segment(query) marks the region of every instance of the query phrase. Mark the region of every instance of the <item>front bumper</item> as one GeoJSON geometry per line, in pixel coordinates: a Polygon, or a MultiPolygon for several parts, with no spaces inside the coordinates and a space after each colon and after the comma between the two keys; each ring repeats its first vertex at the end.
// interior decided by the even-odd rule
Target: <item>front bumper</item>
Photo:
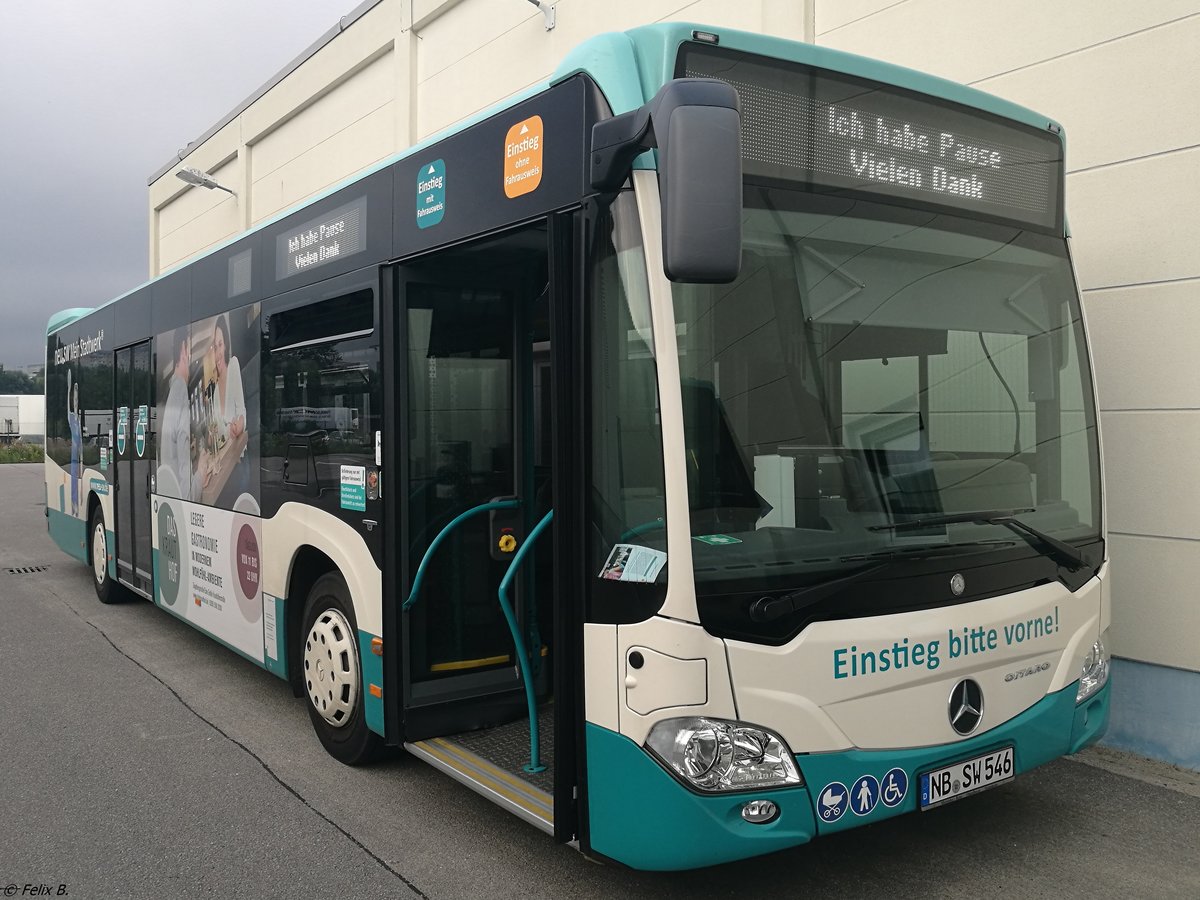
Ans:
{"type": "Polygon", "coordinates": [[[636,744],[620,734],[590,723],[586,726],[590,847],[598,853],[638,869],[675,870],[712,865],[755,856],[803,844],[818,834],[833,833],[918,809],[920,773],[1012,744],[1017,775],[1088,746],[1101,738],[1109,720],[1110,684],[1076,707],[1077,683],[1066,688],[1045,698],[1008,722],[965,741],[907,750],[844,751],[796,756],[805,787],[705,796],[687,789],[636,744]],[[822,822],[816,811],[817,800],[827,784],[853,785],[865,773],[881,780],[893,768],[902,768],[908,777],[907,793],[893,809],[879,802],[865,816],[846,811],[836,822],[822,822]],[[750,824],[741,818],[741,809],[751,799],[771,799],[780,809],[779,817],[766,825],[750,824]]]}

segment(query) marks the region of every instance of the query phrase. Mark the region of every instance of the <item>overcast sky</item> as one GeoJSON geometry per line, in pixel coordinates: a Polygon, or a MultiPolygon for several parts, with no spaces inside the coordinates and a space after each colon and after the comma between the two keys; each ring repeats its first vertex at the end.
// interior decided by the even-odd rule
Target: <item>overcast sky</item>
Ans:
{"type": "Polygon", "coordinates": [[[148,178],[358,5],[359,0],[37,0],[4,4],[4,21],[0,28],[0,320],[0,363],[10,368],[43,360],[45,326],[50,313],[68,307],[95,306],[148,280],[148,178]]]}

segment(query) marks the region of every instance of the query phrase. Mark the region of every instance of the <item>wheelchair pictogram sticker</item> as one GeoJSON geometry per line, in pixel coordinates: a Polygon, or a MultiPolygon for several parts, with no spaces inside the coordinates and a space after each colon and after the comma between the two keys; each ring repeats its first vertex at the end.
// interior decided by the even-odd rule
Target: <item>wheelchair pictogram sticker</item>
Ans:
{"type": "Polygon", "coordinates": [[[907,793],[908,779],[906,772],[900,768],[893,768],[886,773],[880,784],[880,800],[886,808],[894,808],[902,802],[907,793]]]}

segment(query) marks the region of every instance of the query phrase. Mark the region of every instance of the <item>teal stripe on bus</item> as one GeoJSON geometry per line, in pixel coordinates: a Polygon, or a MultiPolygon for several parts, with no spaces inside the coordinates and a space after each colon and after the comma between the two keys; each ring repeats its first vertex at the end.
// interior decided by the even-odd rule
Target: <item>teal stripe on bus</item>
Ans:
{"type": "Polygon", "coordinates": [[[366,724],[371,731],[381,736],[385,735],[385,715],[383,698],[374,696],[370,690],[371,684],[379,687],[382,693],[383,681],[383,657],[375,655],[372,650],[372,641],[376,636],[360,629],[358,633],[359,651],[362,670],[361,674],[366,724]]]}
{"type": "Polygon", "coordinates": [[[48,508],[48,529],[51,537],[62,550],[79,561],[87,563],[87,523],[82,520],[53,508],[48,508]]]}
{"type": "Polygon", "coordinates": [[[285,680],[288,678],[288,658],[286,636],[286,610],[284,598],[276,597],[265,592],[261,595],[264,603],[264,617],[267,603],[273,604],[275,628],[274,645],[275,659],[267,650],[268,637],[264,620],[264,667],[273,674],[285,680]]]}

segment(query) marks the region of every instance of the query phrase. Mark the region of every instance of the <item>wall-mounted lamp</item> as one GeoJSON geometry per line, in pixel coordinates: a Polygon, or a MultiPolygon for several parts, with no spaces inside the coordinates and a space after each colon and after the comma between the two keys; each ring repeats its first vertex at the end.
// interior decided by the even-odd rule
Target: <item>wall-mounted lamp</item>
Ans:
{"type": "Polygon", "coordinates": [[[527,0],[542,12],[545,17],[545,30],[549,31],[554,29],[556,24],[556,13],[555,6],[540,0],[527,0]]]}
{"type": "Polygon", "coordinates": [[[235,191],[219,183],[210,175],[192,167],[185,167],[175,173],[176,177],[191,185],[203,187],[209,189],[219,189],[236,196],[235,191]]]}

